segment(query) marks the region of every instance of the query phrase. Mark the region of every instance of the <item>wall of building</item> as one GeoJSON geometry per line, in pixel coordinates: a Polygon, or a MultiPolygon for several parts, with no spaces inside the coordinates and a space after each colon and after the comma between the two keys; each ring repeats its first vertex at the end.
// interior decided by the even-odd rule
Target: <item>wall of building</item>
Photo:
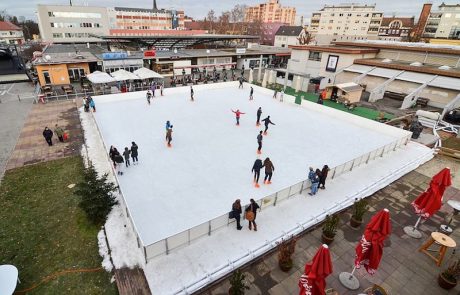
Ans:
{"type": "Polygon", "coordinates": [[[82,69],[85,71],[85,75],[88,75],[90,72],[88,63],[78,63],[76,64],[60,64],[42,65],[38,65],[34,68],[36,68],[40,85],[43,86],[47,84],[44,77],[43,72],[48,71],[51,81],[51,85],[61,85],[70,84],[70,80],[68,72],[69,69],[82,69]]]}
{"type": "Polygon", "coordinates": [[[286,47],[286,48],[290,45],[299,45],[299,43],[298,36],[275,36],[274,45],[276,47],[286,47]]]}
{"type": "Polygon", "coordinates": [[[109,31],[109,25],[108,21],[107,8],[103,7],[75,6],[53,5],[38,5],[37,13],[41,37],[43,41],[60,43],[79,42],[95,42],[100,39],[90,36],[90,34],[97,35],[108,35],[109,31]]]}
{"type": "Polygon", "coordinates": [[[291,25],[295,24],[296,9],[292,7],[283,7],[279,4],[277,0],[269,0],[265,3],[254,6],[247,7],[245,11],[245,22],[253,22],[259,20],[265,23],[283,23],[291,25]]]}
{"type": "Polygon", "coordinates": [[[22,44],[24,43],[24,39],[23,32],[21,31],[12,30],[10,31],[0,31],[0,43],[7,44],[22,44]]]}

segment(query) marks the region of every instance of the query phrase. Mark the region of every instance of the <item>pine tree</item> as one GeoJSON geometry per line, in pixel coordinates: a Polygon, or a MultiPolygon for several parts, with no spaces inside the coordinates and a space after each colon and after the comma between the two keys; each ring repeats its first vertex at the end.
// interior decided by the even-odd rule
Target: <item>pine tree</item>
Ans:
{"type": "Polygon", "coordinates": [[[106,220],[113,206],[118,204],[118,202],[113,194],[118,188],[114,183],[108,181],[108,174],[105,174],[101,177],[99,177],[92,163],[90,163],[89,167],[85,168],[84,173],[84,180],[78,184],[74,195],[81,197],[79,205],[85,212],[90,221],[97,225],[102,225],[106,220]]]}

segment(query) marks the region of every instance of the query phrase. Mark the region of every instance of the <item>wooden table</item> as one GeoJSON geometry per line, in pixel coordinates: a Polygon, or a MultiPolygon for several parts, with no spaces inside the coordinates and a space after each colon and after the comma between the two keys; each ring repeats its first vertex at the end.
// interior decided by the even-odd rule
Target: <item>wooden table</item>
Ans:
{"type": "Polygon", "coordinates": [[[453,239],[446,235],[442,233],[438,232],[433,232],[430,237],[422,246],[419,251],[425,254],[435,261],[438,268],[442,263],[443,259],[448,248],[456,248],[456,243],[453,239]],[[433,249],[429,249],[430,246],[435,243],[439,245],[439,249],[435,250],[433,249]],[[428,252],[437,252],[439,253],[435,256],[428,252]]]}

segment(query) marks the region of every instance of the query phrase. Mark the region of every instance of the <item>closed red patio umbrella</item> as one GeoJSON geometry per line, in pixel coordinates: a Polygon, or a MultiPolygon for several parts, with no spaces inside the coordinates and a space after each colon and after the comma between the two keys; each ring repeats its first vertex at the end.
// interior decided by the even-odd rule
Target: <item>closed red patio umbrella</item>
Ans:
{"type": "Polygon", "coordinates": [[[378,267],[383,254],[383,242],[391,232],[391,225],[389,211],[388,209],[383,209],[374,215],[366,227],[362,237],[356,248],[356,257],[353,270],[351,273],[343,272],[339,275],[339,279],[342,284],[349,289],[355,290],[359,288],[359,280],[353,275],[355,270],[363,265],[369,274],[374,274],[378,267]]]}
{"type": "Polygon", "coordinates": [[[299,281],[299,285],[300,289],[299,295],[324,295],[326,285],[325,278],[333,272],[332,265],[329,249],[327,245],[323,244],[317,252],[309,265],[308,262],[305,266],[305,273],[301,277],[299,281]]]}
{"type": "Polygon", "coordinates": [[[442,198],[445,191],[447,187],[451,185],[451,176],[449,168],[444,168],[437,174],[431,180],[429,188],[418,197],[412,203],[416,214],[419,215],[419,218],[414,226],[406,226],[404,229],[405,233],[414,238],[421,238],[421,233],[417,229],[418,226],[422,218],[424,219],[428,219],[440,209],[442,205],[442,198]]]}

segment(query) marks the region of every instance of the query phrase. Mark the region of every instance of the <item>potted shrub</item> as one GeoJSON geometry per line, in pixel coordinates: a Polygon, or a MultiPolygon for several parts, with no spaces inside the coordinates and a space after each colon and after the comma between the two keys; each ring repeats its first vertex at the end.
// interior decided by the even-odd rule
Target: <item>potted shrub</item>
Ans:
{"type": "Polygon", "coordinates": [[[353,212],[350,220],[350,224],[352,228],[359,228],[363,222],[363,217],[366,212],[367,212],[368,208],[368,204],[367,200],[363,199],[358,200],[356,198],[353,207],[353,212]]]}
{"type": "Polygon", "coordinates": [[[229,295],[244,295],[246,290],[250,289],[249,288],[246,284],[245,277],[247,276],[239,270],[235,270],[237,271],[234,271],[230,279],[230,284],[231,286],[228,292],[229,295]]]}
{"type": "Polygon", "coordinates": [[[338,215],[327,215],[324,223],[322,229],[322,242],[328,245],[333,242],[334,238],[336,234],[337,228],[339,221],[339,219],[338,215]]]}
{"type": "Polygon", "coordinates": [[[438,279],[438,283],[441,288],[448,290],[454,288],[457,284],[457,280],[460,276],[460,258],[456,258],[455,260],[451,262],[448,268],[439,274],[438,279]]]}
{"type": "Polygon", "coordinates": [[[297,238],[293,237],[290,238],[292,239],[287,240],[283,240],[279,243],[278,248],[278,252],[279,266],[282,271],[286,272],[290,270],[293,266],[292,258],[291,258],[295,251],[295,249],[297,238]]]}

